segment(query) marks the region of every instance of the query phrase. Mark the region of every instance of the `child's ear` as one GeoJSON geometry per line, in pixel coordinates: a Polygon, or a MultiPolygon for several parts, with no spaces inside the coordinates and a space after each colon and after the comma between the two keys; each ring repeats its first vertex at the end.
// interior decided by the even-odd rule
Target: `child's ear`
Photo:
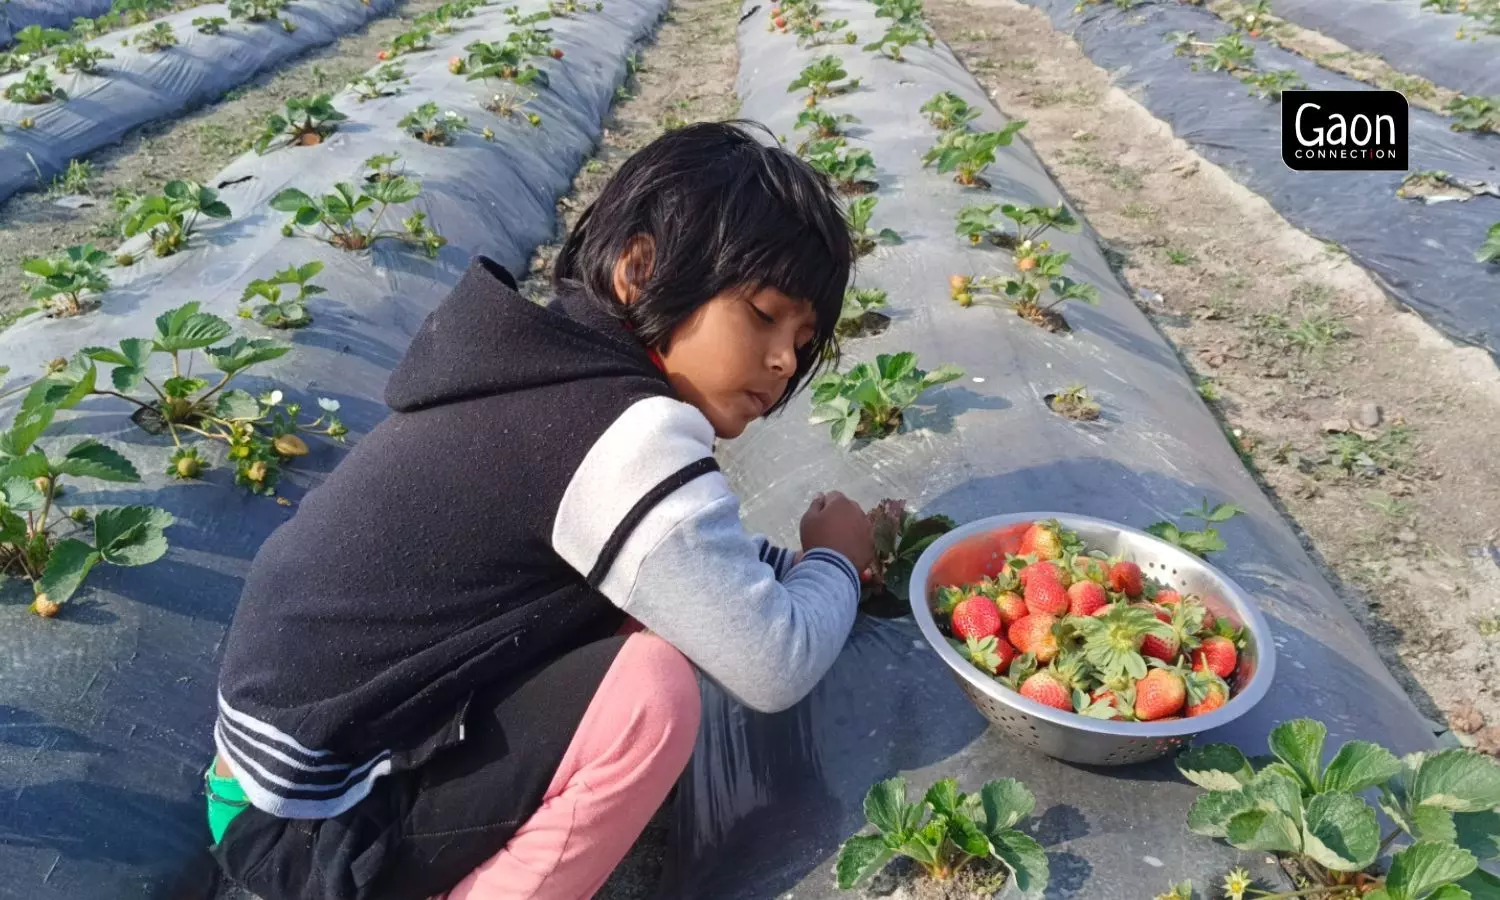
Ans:
{"type": "Polygon", "coordinates": [[[633,303],[640,295],[640,288],[650,276],[654,261],[654,242],[649,235],[635,235],[630,240],[626,249],[617,260],[612,273],[612,286],[619,302],[627,304],[633,303]]]}

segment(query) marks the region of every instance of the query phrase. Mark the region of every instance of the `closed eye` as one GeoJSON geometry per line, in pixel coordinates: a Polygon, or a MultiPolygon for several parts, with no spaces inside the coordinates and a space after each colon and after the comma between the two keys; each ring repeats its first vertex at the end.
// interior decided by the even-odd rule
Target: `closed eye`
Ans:
{"type": "Polygon", "coordinates": [[[762,321],[768,324],[775,324],[776,319],[764,312],[754,304],[747,301],[747,304],[762,321]]]}

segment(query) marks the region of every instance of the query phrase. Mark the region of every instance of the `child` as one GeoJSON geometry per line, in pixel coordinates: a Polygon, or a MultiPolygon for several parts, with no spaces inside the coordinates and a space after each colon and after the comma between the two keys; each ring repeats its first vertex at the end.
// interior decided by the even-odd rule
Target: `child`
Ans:
{"type": "Polygon", "coordinates": [[[215,761],[205,774],[214,857],[232,879],[265,900],[477,900],[592,897],[635,840],[689,760],[699,724],[699,670],[754,710],[781,711],[806,696],[833,663],[853,626],[862,572],[873,560],[872,530],[860,506],[836,493],[818,496],[801,520],[802,552],[794,555],[742,530],[738,502],[712,457],[715,438],[735,438],[753,420],[784,408],[831,348],[853,256],[846,226],[828,183],[793,155],[763,146],[734,124],[701,124],[669,132],[629,159],[574,228],[555,263],[556,298],[545,308],[521,298],[509,272],[480,256],[416,335],[385,389],[392,415],[371,432],[266,542],[252,564],[228,638],[220,676],[215,761]]]}

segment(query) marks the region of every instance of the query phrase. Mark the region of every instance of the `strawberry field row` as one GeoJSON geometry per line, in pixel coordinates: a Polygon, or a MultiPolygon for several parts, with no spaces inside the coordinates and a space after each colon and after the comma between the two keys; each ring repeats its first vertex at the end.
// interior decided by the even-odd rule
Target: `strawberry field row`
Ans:
{"type": "MultiPolygon", "coordinates": [[[[747,524],[785,540],[799,500],[832,483],[864,503],[894,496],[961,522],[1005,512],[1060,509],[1143,527],[1211,498],[1230,499],[1244,511],[1215,529],[1156,529],[1213,560],[1252,595],[1269,621],[1284,669],[1261,704],[1217,734],[1248,747],[1261,745],[1278,722],[1304,714],[1329,718],[1340,737],[1377,736],[1401,752],[1431,745],[1420,718],[1275,508],[1262,495],[1170,350],[1111,269],[1093,236],[1025,143],[1025,123],[1005,119],[922,20],[919,2],[803,1],[765,6],[740,26],[742,115],[765,123],[844,188],[851,231],[863,252],[847,307],[844,363],[779,420],[758,424],[722,453],[726,471],[744,491],[747,524]]],[[[862,617],[845,653],[794,717],[745,717],[708,689],[700,745],[677,808],[694,840],[679,873],[678,897],[836,896],[834,882],[878,870],[885,839],[901,843],[900,828],[850,842],[837,862],[827,849],[894,800],[890,784],[865,789],[898,771],[935,785],[926,805],[935,819],[961,801],[941,786],[949,776],[1016,799],[1014,818],[1031,809],[1031,793],[988,783],[1007,774],[1025,780],[1041,801],[1068,811],[1048,838],[1056,896],[1152,896],[1166,880],[1153,860],[1170,859],[1178,876],[1227,870],[1238,858],[1232,849],[1190,836],[1183,825],[1197,792],[1154,768],[1120,780],[1116,771],[1068,768],[991,731],[911,622],[862,617]],[[756,809],[797,810],[798,835],[773,840],[757,826],[756,809]]],[[[1028,851],[1000,857],[1023,889],[1041,875],[1028,851]]],[[[1020,848],[1026,841],[996,830],[990,842],[1020,848]]],[[[921,860],[920,839],[904,852],[921,860]]]]}
{"type": "Polygon", "coordinates": [[[608,0],[604,3],[471,4],[460,17],[400,36],[367,75],[337,95],[299,99],[266,125],[265,141],[204,184],[176,181],[136,202],[127,215],[134,236],[113,258],[86,247],[26,264],[44,313],[27,317],[0,335],[10,385],[0,388],[0,561],[12,579],[0,591],[54,620],[43,622],[12,601],[6,653],[28,664],[9,670],[8,702],[34,720],[79,736],[42,754],[8,757],[0,766],[6,784],[21,786],[6,821],[35,839],[0,853],[0,869],[28,883],[28,897],[154,897],[202,845],[197,776],[208,755],[217,646],[232,613],[247,560],[340,452],[328,443],[366,432],[389,412],[382,402],[385,380],[424,317],[479,253],[523,272],[533,249],[553,234],[555,203],[601,134],[602,120],[627,72],[627,52],[652,30],[666,5],[658,0],[608,0]],[[86,845],[110,854],[56,849],[86,845]]]}

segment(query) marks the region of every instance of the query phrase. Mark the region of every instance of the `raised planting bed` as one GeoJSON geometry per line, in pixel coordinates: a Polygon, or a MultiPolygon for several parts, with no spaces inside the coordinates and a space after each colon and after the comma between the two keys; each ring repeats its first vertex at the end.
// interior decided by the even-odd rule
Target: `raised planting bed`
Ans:
{"type": "Polygon", "coordinates": [[[69,162],[114,142],[139,125],[181,113],[211,101],[262,72],[332,41],[393,10],[396,0],[296,0],[270,15],[233,15],[226,3],[206,4],[109,33],[85,44],[110,55],[97,61],[92,74],[70,65],[60,72],[57,51],[33,63],[25,70],[0,78],[0,91],[30,78],[44,77],[63,94],[0,101],[0,201],[21,190],[42,186],[67,169],[69,162]]]}
{"type": "MultiPolygon", "coordinates": [[[[58,610],[37,603],[28,578],[11,578],[0,590],[6,629],[6,741],[0,754],[1,814],[11,837],[0,851],[0,872],[21,896],[78,900],[187,896],[210,885],[201,775],[210,757],[218,652],[249,561],[266,536],[293,513],[262,489],[294,507],[343,452],[320,434],[331,425],[320,399],[332,400],[351,443],[385,417],[385,380],[421,322],[479,253],[522,273],[535,246],[553,237],[555,202],[597,141],[634,44],[650,34],[666,6],[658,0],[606,0],[605,6],[532,24],[551,29],[533,62],[548,79],[528,86],[537,96],[510,118],[487,109],[500,85],[451,73],[449,61],[475,42],[503,44],[515,29],[501,4],[478,8],[449,34],[432,34],[429,48],[398,55],[407,79],[384,85],[385,95],[362,103],[351,89],[329,98],[342,118],[319,144],[247,153],[213,178],[217,196],[173,187],[161,203],[198,205],[200,222],[175,253],[157,258],[151,245],[174,242],[170,220],[122,248],[137,257],[131,266],[106,269],[110,284],[101,292],[86,292],[79,316],[27,318],[0,335],[0,357],[10,369],[7,391],[41,374],[49,360],[62,356],[76,364],[53,372],[52,383],[66,383],[94,365],[96,387],[152,401],[150,384],[200,400],[228,366],[263,356],[204,406],[213,414],[185,423],[213,431],[213,418],[252,423],[253,404],[281,391],[280,414],[300,403],[299,422],[324,421],[276,447],[266,443],[285,429],[267,421],[238,442],[251,456],[235,459],[220,442],[177,426],[185,451],[177,454],[157,415],[119,397],[91,395],[57,414],[37,443],[66,473],[55,506],[95,513],[71,538],[109,550],[58,610]],[[294,188],[320,199],[342,182],[365,194],[395,190],[390,209],[372,229],[373,208],[358,215],[357,230],[400,233],[356,252],[322,241],[334,234],[307,220],[288,237],[294,188]],[[397,123],[430,102],[469,121],[446,145],[424,143],[397,123]],[[302,277],[328,290],[303,304],[312,321],[293,330],[267,327],[260,320],[273,299],[293,319],[302,277]],[[125,536],[100,509],[133,505],[163,510],[125,536]],[[178,348],[183,381],[174,381],[170,353],[154,353],[136,376],[133,362],[149,345],[120,342],[135,336],[178,348]],[[398,170],[421,186],[413,199],[410,185],[381,176],[398,170]],[[395,153],[401,158],[369,168],[366,159],[395,153]],[[73,455],[65,455],[87,438],[103,442],[73,455]],[[274,283],[241,301],[256,280],[274,283]]],[[[24,389],[0,403],[0,424],[10,431],[24,389]]],[[[519,5],[518,17],[546,9],[533,1],[519,5]]]]}
{"type": "MultiPolygon", "coordinates": [[[[1356,736],[1379,741],[1399,754],[1432,746],[1432,735],[1280,514],[1260,491],[1174,356],[1111,270],[1093,235],[1024,143],[1025,131],[999,113],[941,41],[928,48],[917,9],[906,8],[916,33],[890,33],[894,21],[859,0],[823,2],[815,17],[833,32],[798,42],[795,16],[781,33],[768,7],[747,3],[740,31],[742,112],[799,145],[816,118],[843,131],[844,147],[810,144],[805,152],[876,204],[866,224],[874,246],[859,262],[858,288],[885,291],[886,330],[846,341],[843,371],[909,350],[929,374],[955,365],[963,375],[922,392],[899,416],[860,414],[847,426],[835,395],[806,393],[778,420],[758,424],[721,453],[726,470],[742,492],[747,525],[794,545],[796,519],[814,493],[836,487],[868,507],[888,497],[907,498],[920,514],[946,514],[958,523],[1031,509],[1074,513],[1145,529],[1163,520],[1175,526],[1153,530],[1204,554],[1251,598],[1269,625],[1277,670],[1266,695],[1247,709],[1232,697],[1222,710],[1239,716],[1202,736],[1260,754],[1277,723],[1304,715],[1328,723],[1328,750],[1356,736]],[[830,53],[840,60],[798,78],[808,65],[830,53]],[[989,225],[977,224],[973,206],[991,206],[989,225]],[[938,123],[963,129],[944,141],[938,123]]],[[[1262,859],[1187,830],[1187,812],[1203,791],[1179,777],[1171,756],[1125,767],[1064,764],[1031,747],[1025,721],[994,729],[955,682],[951,668],[911,619],[861,616],[845,653],[803,703],[779,715],[755,715],[707,685],[700,743],[675,805],[680,828],[669,855],[667,896],[735,898],[863,896],[836,888],[839,849],[866,824],[865,794],[883,778],[906,776],[915,803],[930,786],[952,776],[965,793],[1006,777],[1024,781],[1036,804],[1015,825],[1040,844],[1050,868],[1048,897],[1152,897],[1191,877],[1207,898],[1231,867],[1249,865],[1271,885],[1284,877],[1262,859]]],[[[987,896],[973,880],[949,893],[924,893],[912,866],[894,866],[858,885],[869,896],[987,896]]],[[[888,370],[884,397],[915,390],[888,370]]],[[[1028,806],[1014,794],[1013,813],[1028,806]]]]}
{"type": "Polygon", "coordinates": [[[111,6],[111,0],[11,0],[0,7],[0,52],[4,52],[15,33],[32,26],[59,29],[68,29],[77,17],[94,17],[107,13],[111,6]]]}

